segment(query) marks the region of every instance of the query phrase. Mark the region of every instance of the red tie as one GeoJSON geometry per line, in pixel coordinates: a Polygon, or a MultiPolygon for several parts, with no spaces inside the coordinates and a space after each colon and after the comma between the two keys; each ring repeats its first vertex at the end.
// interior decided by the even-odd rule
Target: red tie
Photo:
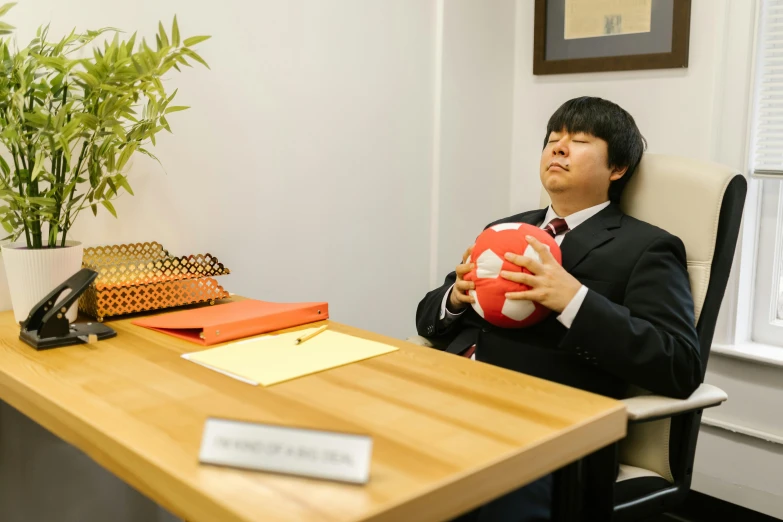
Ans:
{"type": "Polygon", "coordinates": [[[565,219],[559,218],[555,218],[548,223],[544,229],[548,233],[554,238],[556,236],[569,230],[568,224],[566,223],[565,219]]]}

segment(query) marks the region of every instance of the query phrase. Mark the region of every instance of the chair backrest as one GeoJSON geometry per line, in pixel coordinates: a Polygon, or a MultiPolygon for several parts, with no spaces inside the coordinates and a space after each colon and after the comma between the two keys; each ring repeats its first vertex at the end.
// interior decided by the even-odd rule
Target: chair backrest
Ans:
{"type": "MultiPolygon", "coordinates": [[[[706,366],[718,313],[727,282],[739,230],[747,183],[743,176],[731,168],[719,164],[682,157],[653,154],[645,154],[633,177],[624,190],[620,206],[626,214],[659,227],[679,237],[685,245],[687,256],[687,265],[691,286],[703,365],[706,366]]],[[[549,205],[548,195],[542,190],[542,205],[549,205]]]]}
{"type": "MultiPolygon", "coordinates": [[[[636,172],[624,191],[620,205],[623,211],[629,215],[659,227],[679,237],[686,247],[687,265],[694,302],[697,332],[699,337],[701,360],[705,371],[720,306],[728,279],[739,231],[747,184],[743,175],[723,165],[681,157],[652,154],[645,154],[636,172]]],[[[683,451],[692,458],[695,446],[681,450],[678,441],[672,440],[671,418],[658,421],[629,426],[628,434],[620,446],[620,462],[657,473],[670,482],[676,481],[672,470],[674,459],[687,457],[683,451]]],[[[542,206],[549,205],[549,197],[542,192],[542,206]]],[[[631,389],[632,396],[644,392],[638,389],[631,389]]]]}

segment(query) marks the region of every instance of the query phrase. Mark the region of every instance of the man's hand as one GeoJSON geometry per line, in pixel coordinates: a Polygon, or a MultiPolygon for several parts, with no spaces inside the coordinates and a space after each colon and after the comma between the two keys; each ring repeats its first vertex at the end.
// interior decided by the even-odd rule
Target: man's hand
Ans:
{"type": "Polygon", "coordinates": [[[501,276],[506,279],[529,286],[530,290],[518,292],[510,292],[506,294],[507,299],[535,301],[556,312],[561,313],[581,288],[581,283],[564,269],[556,260],[547,247],[532,236],[526,236],[527,241],[539,255],[541,262],[524,256],[511,253],[505,255],[506,260],[530,271],[531,274],[519,272],[501,271],[501,276]]]}
{"type": "Polygon", "coordinates": [[[456,266],[456,282],[451,292],[447,306],[448,310],[453,313],[458,312],[474,302],[474,299],[467,292],[476,288],[473,281],[466,281],[462,278],[469,273],[475,266],[471,263],[467,263],[468,256],[470,256],[475,245],[473,245],[463,254],[462,263],[456,266]]]}

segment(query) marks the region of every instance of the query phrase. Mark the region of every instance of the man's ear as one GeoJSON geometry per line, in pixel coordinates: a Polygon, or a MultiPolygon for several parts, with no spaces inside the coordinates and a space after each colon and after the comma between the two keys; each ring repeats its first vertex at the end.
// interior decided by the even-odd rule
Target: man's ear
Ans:
{"type": "Polygon", "coordinates": [[[628,165],[624,167],[614,167],[610,176],[610,181],[615,181],[619,179],[625,175],[628,169],[628,165]]]}

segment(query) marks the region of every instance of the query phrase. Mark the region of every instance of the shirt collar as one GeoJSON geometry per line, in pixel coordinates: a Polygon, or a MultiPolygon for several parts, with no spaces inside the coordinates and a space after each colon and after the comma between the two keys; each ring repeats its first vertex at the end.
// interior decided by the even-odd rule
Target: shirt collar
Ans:
{"type": "MultiPolygon", "coordinates": [[[[582,210],[572,214],[564,218],[570,230],[574,229],[609,206],[611,202],[607,201],[605,202],[582,210]]],[[[547,209],[546,215],[543,224],[547,224],[553,219],[560,217],[556,214],[551,205],[547,209]]]]}

